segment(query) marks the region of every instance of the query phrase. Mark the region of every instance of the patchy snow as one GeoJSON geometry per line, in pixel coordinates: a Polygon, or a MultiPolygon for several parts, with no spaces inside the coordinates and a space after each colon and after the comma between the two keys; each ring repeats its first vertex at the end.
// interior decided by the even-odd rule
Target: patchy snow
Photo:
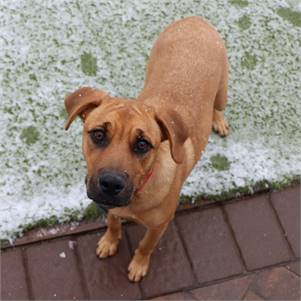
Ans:
{"type": "Polygon", "coordinates": [[[231,134],[226,140],[212,135],[203,157],[185,184],[183,194],[189,195],[221,193],[235,187],[252,186],[259,180],[278,181],[301,174],[301,139],[300,122],[301,118],[300,83],[301,74],[300,55],[300,14],[293,21],[286,12],[280,14],[278,8],[300,10],[300,1],[269,0],[265,1],[192,1],[131,0],[127,1],[49,1],[0,1],[0,61],[2,86],[0,90],[0,237],[10,239],[22,231],[25,226],[40,219],[56,216],[63,222],[72,214],[80,216],[83,210],[90,202],[86,197],[84,185],[85,166],[81,152],[81,126],[78,120],[66,134],[63,129],[65,116],[63,102],[64,94],[84,85],[98,87],[124,97],[135,97],[143,85],[145,65],[149,51],[158,33],[174,20],[191,15],[202,15],[214,24],[226,41],[230,65],[230,80],[229,103],[226,114],[231,125],[231,134]],[[218,170],[212,166],[212,155],[224,155],[229,162],[228,170],[218,170]]]}
{"type": "Polygon", "coordinates": [[[68,242],[69,249],[74,250],[77,243],[76,241],[71,240],[69,241],[68,242]]]}
{"type": "Polygon", "coordinates": [[[61,252],[59,255],[60,258],[66,258],[66,253],[65,252],[61,252]]]}

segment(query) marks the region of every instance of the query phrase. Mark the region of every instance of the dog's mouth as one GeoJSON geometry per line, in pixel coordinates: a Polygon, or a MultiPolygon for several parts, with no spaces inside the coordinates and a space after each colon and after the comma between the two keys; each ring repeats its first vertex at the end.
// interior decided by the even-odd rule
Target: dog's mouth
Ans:
{"type": "Polygon", "coordinates": [[[115,198],[117,197],[108,199],[107,197],[103,196],[103,194],[93,190],[94,189],[90,189],[87,187],[87,197],[94,201],[97,205],[105,207],[109,209],[111,209],[117,207],[123,207],[128,205],[130,201],[130,197],[124,197],[126,196],[115,198]]]}
{"type": "Polygon", "coordinates": [[[102,212],[106,213],[111,209],[118,207],[124,207],[121,205],[119,205],[107,203],[106,204],[101,202],[97,202],[93,200],[96,204],[99,210],[102,212]]]}
{"type": "Polygon", "coordinates": [[[93,199],[89,197],[89,193],[88,196],[88,197],[94,201],[98,206],[105,208],[110,209],[118,207],[124,207],[128,205],[129,203],[122,200],[108,201],[105,200],[100,198],[95,198],[93,199]]]}

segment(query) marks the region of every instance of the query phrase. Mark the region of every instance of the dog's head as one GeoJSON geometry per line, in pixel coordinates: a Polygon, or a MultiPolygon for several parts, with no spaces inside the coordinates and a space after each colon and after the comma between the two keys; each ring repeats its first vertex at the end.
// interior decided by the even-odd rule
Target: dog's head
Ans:
{"type": "Polygon", "coordinates": [[[100,90],[85,87],[77,90],[65,98],[65,105],[68,115],[65,129],[67,130],[74,119],[79,116],[84,123],[83,136],[83,149],[84,157],[87,163],[87,174],[86,181],[88,197],[108,208],[128,205],[133,194],[138,191],[151,174],[156,160],[161,142],[168,139],[170,144],[171,155],[176,163],[182,163],[184,154],[184,143],[188,135],[187,131],[180,117],[175,111],[163,112],[157,112],[151,107],[140,101],[131,101],[124,99],[111,97],[106,93],[100,90]]]}

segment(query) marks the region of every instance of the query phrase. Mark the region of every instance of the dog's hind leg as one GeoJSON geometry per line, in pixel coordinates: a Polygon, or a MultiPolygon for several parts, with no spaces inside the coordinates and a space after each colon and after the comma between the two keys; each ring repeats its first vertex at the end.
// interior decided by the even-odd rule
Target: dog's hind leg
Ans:
{"type": "Polygon", "coordinates": [[[228,72],[227,67],[225,67],[223,75],[221,79],[220,85],[214,101],[213,121],[212,126],[213,130],[223,137],[228,135],[229,131],[229,126],[227,121],[224,116],[224,110],[226,106],[227,102],[228,80],[228,72]]]}
{"type": "Polygon", "coordinates": [[[114,255],[117,251],[118,245],[121,238],[121,223],[120,218],[108,213],[107,222],[107,228],[108,226],[106,233],[102,236],[97,245],[96,253],[98,257],[103,258],[114,255]]]}
{"type": "Polygon", "coordinates": [[[214,109],[213,116],[213,122],[212,127],[213,129],[219,136],[224,137],[228,135],[229,133],[229,126],[227,121],[224,116],[224,112],[223,111],[219,111],[216,109],[214,109]]]}

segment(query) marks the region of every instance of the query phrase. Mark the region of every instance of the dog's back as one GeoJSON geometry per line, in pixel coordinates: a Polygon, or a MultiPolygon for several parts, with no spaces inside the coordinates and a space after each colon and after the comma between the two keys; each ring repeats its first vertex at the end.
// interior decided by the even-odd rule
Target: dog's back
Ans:
{"type": "Polygon", "coordinates": [[[214,101],[221,84],[223,77],[227,72],[227,60],[225,48],[223,42],[218,33],[214,28],[200,17],[190,17],[174,22],[168,27],[159,36],[151,52],[147,69],[145,84],[139,98],[161,108],[168,106],[180,113],[183,119],[188,121],[187,126],[191,125],[190,132],[194,140],[194,144],[199,146],[198,149],[202,149],[207,142],[208,137],[211,130],[213,114],[214,101]],[[202,129],[200,132],[198,128],[202,129]]]}

